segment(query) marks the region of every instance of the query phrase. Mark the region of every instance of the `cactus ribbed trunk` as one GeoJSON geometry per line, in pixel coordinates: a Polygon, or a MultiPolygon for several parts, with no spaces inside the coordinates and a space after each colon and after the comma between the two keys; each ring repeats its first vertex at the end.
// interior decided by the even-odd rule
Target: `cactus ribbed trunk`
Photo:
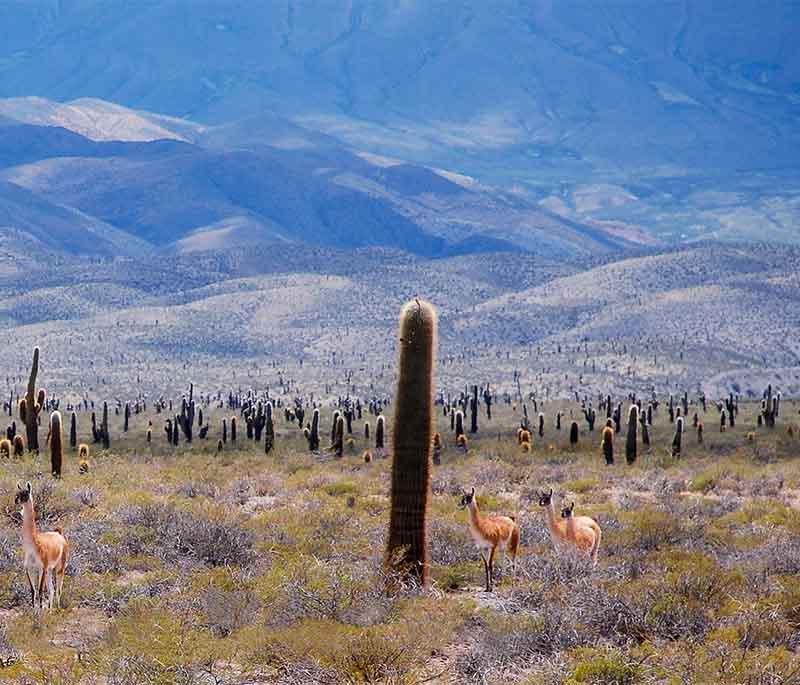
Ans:
{"type": "Polygon", "coordinates": [[[434,369],[437,341],[437,314],[431,304],[417,300],[406,304],[401,313],[400,332],[399,375],[395,402],[390,522],[387,549],[387,562],[390,567],[406,576],[415,578],[425,585],[429,579],[429,553],[427,537],[427,514],[430,483],[434,401],[434,369]]]}

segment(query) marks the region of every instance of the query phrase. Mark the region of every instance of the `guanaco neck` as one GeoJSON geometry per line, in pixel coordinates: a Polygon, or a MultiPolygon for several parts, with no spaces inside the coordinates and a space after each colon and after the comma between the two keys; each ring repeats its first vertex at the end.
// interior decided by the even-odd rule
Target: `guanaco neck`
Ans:
{"type": "Polygon", "coordinates": [[[479,529],[483,519],[481,515],[478,506],[477,501],[474,497],[468,506],[470,515],[470,520],[472,525],[479,529]]]}
{"type": "Polygon", "coordinates": [[[37,533],[37,529],[35,519],[35,514],[32,500],[28,498],[28,501],[24,502],[22,510],[23,514],[22,534],[24,543],[33,543],[37,533]]]}
{"type": "Polygon", "coordinates": [[[546,520],[549,528],[552,534],[558,535],[562,532],[557,524],[558,520],[556,516],[555,506],[552,500],[551,500],[550,504],[545,508],[546,520]]]}

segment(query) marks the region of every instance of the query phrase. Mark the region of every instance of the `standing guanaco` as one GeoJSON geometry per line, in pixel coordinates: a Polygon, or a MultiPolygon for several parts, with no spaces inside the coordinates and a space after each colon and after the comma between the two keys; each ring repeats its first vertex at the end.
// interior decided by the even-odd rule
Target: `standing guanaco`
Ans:
{"type": "Polygon", "coordinates": [[[460,507],[469,509],[470,519],[470,530],[473,540],[478,548],[484,563],[486,586],[486,592],[492,592],[493,586],[494,561],[498,548],[503,555],[504,561],[507,553],[511,557],[513,577],[516,575],[516,559],[520,537],[520,528],[513,516],[502,516],[484,517],[479,510],[473,486],[470,493],[462,490],[463,495],[461,500],[460,507]]]}
{"type": "Polygon", "coordinates": [[[573,545],[592,560],[593,566],[597,564],[598,551],[602,536],[602,530],[595,520],[587,516],[573,516],[575,501],[562,509],[561,516],[566,522],[566,531],[567,541],[573,545]]]}
{"type": "Polygon", "coordinates": [[[44,608],[44,589],[46,581],[48,590],[48,608],[53,609],[55,600],[56,609],[60,607],[62,590],[66,566],[69,556],[69,545],[60,528],[53,532],[38,532],[36,524],[31,482],[24,487],[18,482],[15,504],[22,506],[22,537],[24,557],[24,567],[31,591],[34,611],[37,611],[37,601],[42,609],[44,608]],[[55,574],[55,588],[53,576],[55,574]]]}
{"type": "Polygon", "coordinates": [[[563,549],[575,548],[589,555],[594,563],[597,564],[597,554],[602,534],[599,526],[592,518],[580,516],[571,521],[572,508],[562,509],[562,516],[557,518],[555,505],[553,499],[553,491],[551,487],[549,493],[539,492],[539,505],[545,509],[547,525],[556,552],[560,553],[563,549]],[[564,514],[568,509],[570,514],[564,514]]]}

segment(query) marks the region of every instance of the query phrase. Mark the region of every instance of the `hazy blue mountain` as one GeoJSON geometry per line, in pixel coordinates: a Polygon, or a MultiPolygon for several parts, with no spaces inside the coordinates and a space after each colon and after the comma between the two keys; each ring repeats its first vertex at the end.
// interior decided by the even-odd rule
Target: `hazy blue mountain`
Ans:
{"type": "MultiPolygon", "coordinates": [[[[326,139],[303,146],[225,148],[219,138],[208,146],[172,139],[136,142],[93,140],[61,127],[20,124],[0,126],[0,173],[7,210],[0,217],[6,230],[23,231],[44,241],[43,246],[77,254],[109,254],[125,235],[132,238],[123,255],[139,247],[187,251],[210,250],[279,242],[345,248],[376,246],[397,248],[428,257],[491,251],[531,251],[557,258],[612,250],[653,242],[647,235],[610,231],[559,216],[519,196],[478,184],[470,179],[399,161],[356,154],[326,139]],[[109,230],[108,240],[93,241],[92,234],[102,235],[104,227],[109,230]],[[69,221],[77,223],[73,237],[68,230],[69,221]]],[[[102,139],[106,132],[95,126],[94,131],[102,139]]],[[[25,120],[30,111],[15,114],[25,120]]]]}
{"type": "Polygon", "coordinates": [[[263,3],[214,0],[104,0],[24,0],[0,6],[0,96],[39,95],[58,100],[95,96],[137,108],[214,124],[276,114],[367,149],[397,154],[403,158],[503,175],[509,171],[545,174],[562,170],[678,172],[688,169],[795,169],[800,152],[800,40],[800,4],[787,0],[692,0],[664,2],[653,0],[532,0],[376,0],[263,3]]]}

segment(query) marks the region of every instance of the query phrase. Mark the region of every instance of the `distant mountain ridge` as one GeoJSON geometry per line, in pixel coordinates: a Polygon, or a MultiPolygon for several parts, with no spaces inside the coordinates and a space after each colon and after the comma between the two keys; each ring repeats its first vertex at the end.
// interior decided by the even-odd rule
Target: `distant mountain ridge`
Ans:
{"type": "MultiPolygon", "coordinates": [[[[622,236],[559,216],[521,197],[410,163],[358,155],[330,140],[311,137],[304,146],[224,147],[220,138],[204,144],[200,126],[194,129],[201,144],[189,143],[183,135],[143,142],[137,127],[128,137],[124,128],[115,127],[116,134],[133,140],[109,141],[110,132],[97,125],[94,140],[60,126],[25,123],[50,109],[37,100],[36,108],[6,106],[4,112],[19,119],[0,125],[0,197],[18,208],[24,192],[26,211],[6,211],[6,229],[28,231],[52,250],[103,255],[128,234],[130,249],[165,249],[188,251],[231,248],[239,245],[284,242],[347,248],[370,246],[392,247],[427,256],[503,250],[526,250],[559,257],[628,247],[649,240],[646,236],[622,236]],[[75,217],[75,235],[57,228],[67,212],[75,217]],[[83,238],[101,232],[107,226],[109,238],[95,241],[83,238]],[[46,209],[52,210],[52,226],[46,209]]],[[[96,102],[71,106],[71,112],[84,107],[78,121],[89,119],[96,102]]],[[[120,114],[123,121],[148,121],[147,113],[120,114]]],[[[190,131],[192,122],[169,122],[190,131]]]]}

